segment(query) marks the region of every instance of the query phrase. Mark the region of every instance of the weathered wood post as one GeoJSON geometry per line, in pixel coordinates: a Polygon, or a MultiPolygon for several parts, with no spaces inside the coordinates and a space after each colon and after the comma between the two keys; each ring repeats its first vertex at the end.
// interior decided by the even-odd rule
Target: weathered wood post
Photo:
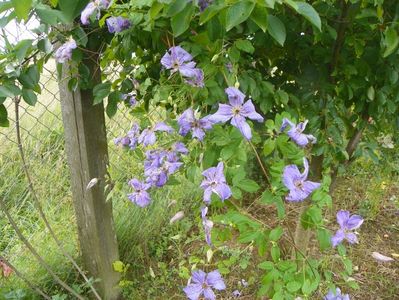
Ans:
{"type": "MultiPolygon", "coordinates": [[[[117,286],[121,276],[113,270],[113,262],[119,259],[118,249],[112,214],[112,203],[106,201],[105,188],[105,179],[108,160],[108,153],[103,103],[93,106],[93,94],[92,89],[83,90],[78,88],[74,93],[68,89],[71,65],[67,62],[63,66],[62,77],[59,82],[62,115],[65,133],[66,154],[71,176],[71,185],[79,238],[83,261],[85,267],[93,278],[101,280],[95,286],[104,300],[120,299],[120,292],[117,286]],[[93,178],[97,178],[99,182],[87,190],[87,185],[93,178]]],[[[98,55],[92,55],[83,61],[91,70],[90,78],[97,84],[100,80],[100,69],[95,65],[98,55]]]]}

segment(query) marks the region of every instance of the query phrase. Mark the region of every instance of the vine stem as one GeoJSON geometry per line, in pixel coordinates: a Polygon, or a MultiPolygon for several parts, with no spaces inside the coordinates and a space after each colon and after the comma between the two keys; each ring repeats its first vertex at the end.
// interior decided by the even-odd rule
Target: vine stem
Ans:
{"type": "Polygon", "coordinates": [[[44,299],[51,300],[51,297],[44,292],[36,286],[29,281],[23,274],[16,269],[16,267],[11,264],[6,258],[1,255],[0,256],[0,261],[1,261],[6,264],[9,268],[13,270],[13,272],[27,284],[29,288],[33,290],[42,296],[44,299]]]}
{"type": "Polygon", "coordinates": [[[258,162],[266,179],[268,184],[270,185],[271,183],[269,176],[267,172],[259,155],[255,147],[251,141],[249,140],[247,140],[253,151],[254,152],[258,162]]]}
{"type": "Polygon", "coordinates": [[[14,100],[15,106],[15,118],[17,141],[18,147],[24,171],[26,175],[28,182],[28,186],[31,193],[33,197],[35,204],[40,216],[43,220],[51,236],[54,240],[62,253],[72,264],[83,278],[89,286],[96,298],[96,299],[100,300],[102,299],[92,284],[77,263],[73,258],[65,249],[60,241],[56,236],[44,212],[34,188],[26,162],[25,155],[22,145],[22,142],[20,129],[19,106],[20,98],[16,97],[14,100]]]}

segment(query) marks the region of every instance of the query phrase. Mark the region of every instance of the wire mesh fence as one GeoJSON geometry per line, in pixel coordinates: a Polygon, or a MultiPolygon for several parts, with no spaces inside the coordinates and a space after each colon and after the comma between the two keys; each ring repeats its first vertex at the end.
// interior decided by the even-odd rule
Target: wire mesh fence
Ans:
{"type": "MultiPolygon", "coordinates": [[[[79,257],[79,249],[70,186],[69,172],[64,151],[64,131],[62,121],[60,100],[58,87],[56,65],[51,58],[46,64],[40,80],[41,93],[35,106],[30,106],[23,102],[17,103],[10,98],[4,103],[8,112],[10,124],[7,128],[0,127],[0,196],[12,218],[25,237],[38,253],[51,267],[56,274],[69,282],[80,282],[70,263],[61,253],[40,216],[34,201],[34,195],[40,201],[43,211],[56,235],[67,252],[74,257],[79,257]],[[24,155],[26,163],[22,161],[21,150],[24,155]]],[[[18,236],[6,217],[4,211],[0,211],[0,255],[15,266],[31,283],[40,282],[44,289],[53,295],[62,289],[48,274],[48,270],[39,263],[18,236]]],[[[127,170],[131,165],[124,153],[112,145],[114,138],[125,133],[131,124],[131,117],[122,107],[116,118],[107,120],[107,133],[109,144],[109,157],[111,176],[115,176],[117,180],[125,180],[127,170]]],[[[35,19],[25,24],[11,23],[3,29],[2,35],[11,43],[15,43],[24,38],[30,38],[37,41],[39,37],[34,33],[35,19]]],[[[21,286],[25,284],[18,276],[0,276],[0,293],[2,288],[21,286]]],[[[115,209],[115,214],[119,217],[123,209],[115,209]]],[[[24,293],[22,289],[11,293],[24,293]]],[[[6,50],[0,44],[0,52],[6,50]]]]}

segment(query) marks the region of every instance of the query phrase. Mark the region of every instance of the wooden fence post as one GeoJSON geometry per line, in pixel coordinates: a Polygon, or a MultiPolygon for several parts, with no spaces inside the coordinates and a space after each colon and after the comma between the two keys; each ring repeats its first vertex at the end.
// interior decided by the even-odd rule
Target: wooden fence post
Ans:
{"type": "MultiPolygon", "coordinates": [[[[119,260],[118,247],[113,222],[111,201],[106,202],[105,187],[105,180],[108,161],[108,154],[104,112],[104,107],[102,103],[93,106],[93,96],[92,89],[84,90],[77,89],[74,93],[68,89],[68,84],[71,66],[67,62],[63,64],[62,75],[59,84],[62,114],[65,133],[65,148],[71,176],[71,185],[81,251],[84,265],[91,277],[101,280],[95,285],[104,300],[120,299],[120,292],[118,285],[120,274],[114,271],[112,265],[114,261],[119,260]],[[87,190],[87,185],[93,178],[97,178],[99,182],[87,190]]],[[[100,82],[100,70],[92,63],[96,57],[85,61],[91,72],[91,77],[94,82],[100,82]]]]}

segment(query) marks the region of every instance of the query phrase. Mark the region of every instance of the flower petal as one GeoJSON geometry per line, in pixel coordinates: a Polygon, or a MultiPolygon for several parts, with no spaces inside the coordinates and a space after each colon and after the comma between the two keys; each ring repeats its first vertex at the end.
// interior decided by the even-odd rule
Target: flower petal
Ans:
{"type": "Polygon", "coordinates": [[[296,189],[295,182],[296,181],[301,179],[301,174],[297,166],[295,165],[289,165],[284,168],[283,177],[283,182],[284,184],[289,190],[296,189]]]}
{"type": "Polygon", "coordinates": [[[231,123],[232,125],[238,128],[243,136],[248,140],[250,140],[252,137],[251,129],[249,125],[246,121],[245,118],[239,115],[236,115],[232,118],[231,123]]]}
{"type": "Polygon", "coordinates": [[[204,298],[207,300],[214,300],[216,299],[216,295],[214,293],[211,288],[207,287],[209,288],[205,288],[204,291],[204,298]]]}
{"type": "Polygon", "coordinates": [[[247,118],[254,120],[258,122],[263,122],[264,120],[264,119],[260,114],[255,111],[255,108],[251,100],[248,100],[242,107],[241,113],[240,114],[247,118]]]}
{"type": "Polygon", "coordinates": [[[336,216],[337,220],[337,222],[340,226],[342,229],[346,228],[346,224],[350,216],[350,215],[349,211],[341,210],[339,211],[338,211],[336,216]]]}
{"type": "Polygon", "coordinates": [[[245,96],[240,90],[234,87],[229,87],[225,89],[225,93],[228,95],[229,101],[232,106],[240,106],[244,102],[245,96]]]}
{"type": "Polygon", "coordinates": [[[214,192],[219,196],[222,201],[223,201],[231,197],[232,193],[230,188],[227,184],[221,183],[214,188],[214,192]]]}
{"type": "Polygon", "coordinates": [[[192,272],[192,281],[195,283],[201,284],[205,283],[206,279],[206,273],[203,271],[201,270],[197,270],[192,272]]]}
{"type": "Polygon", "coordinates": [[[331,239],[332,246],[335,247],[343,241],[345,237],[345,235],[344,231],[340,229],[336,233],[331,239]]]}
{"type": "Polygon", "coordinates": [[[222,277],[219,271],[218,270],[214,270],[214,271],[208,273],[206,280],[207,284],[215,289],[219,290],[223,290],[226,289],[226,286],[222,277]]]}
{"type": "Polygon", "coordinates": [[[232,106],[231,106],[227,104],[219,104],[219,107],[216,113],[213,114],[208,117],[208,120],[213,123],[224,123],[226,122],[233,117],[232,106]]]}
{"type": "Polygon", "coordinates": [[[201,295],[203,291],[202,285],[200,284],[188,284],[183,290],[188,298],[191,300],[198,300],[201,295]]]}
{"type": "Polygon", "coordinates": [[[349,230],[353,230],[357,229],[361,226],[364,221],[364,220],[361,216],[357,215],[353,215],[347,220],[346,224],[346,228],[349,230]]]}

